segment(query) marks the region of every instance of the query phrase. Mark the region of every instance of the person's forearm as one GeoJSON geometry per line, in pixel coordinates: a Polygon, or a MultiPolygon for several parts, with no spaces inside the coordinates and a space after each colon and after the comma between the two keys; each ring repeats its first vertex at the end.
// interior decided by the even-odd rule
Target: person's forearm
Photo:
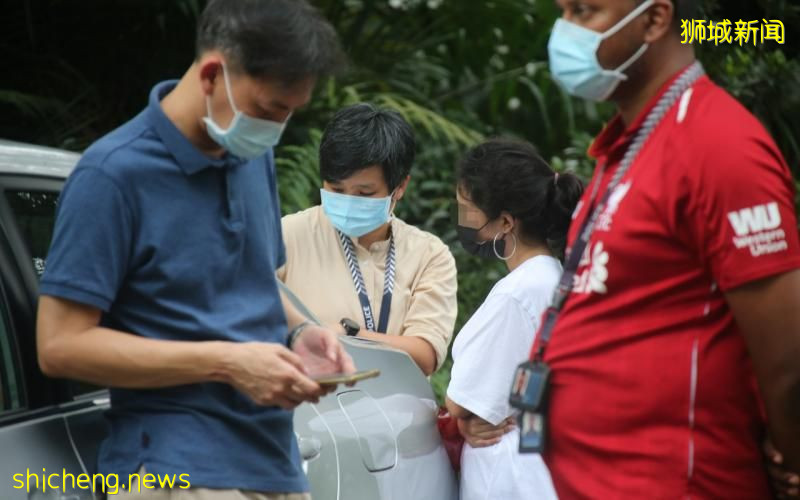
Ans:
{"type": "Polygon", "coordinates": [[[748,348],[769,420],[769,433],[776,449],[783,455],[785,464],[790,471],[800,472],[800,365],[798,361],[800,357],[800,270],[795,270],[741,286],[727,293],[726,298],[732,310],[748,348]]]}
{"type": "Polygon", "coordinates": [[[437,365],[437,359],[435,351],[429,342],[420,337],[382,334],[362,330],[357,336],[381,342],[406,352],[427,376],[432,374],[435,370],[437,365]]]}
{"type": "Polygon", "coordinates": [[[463,419],[469,418],[474,415],[468,410],[462,407],[456,403],[452,401],[449,397],[446,397],[445,402],[446,408],[450,415],[456,418],[463,419]]]}
{"type": "Polygon", "coordinates": [[[43,372],[49,376],[78,379],[98,385],[131,388],[152,388],[208,381],[227,381],[230,377],[235,344],[224,342],[189,342],[169,341],[146,338],[115,330],[99,327],[101,310],[67,300],[43,295],[39,301],[36,333],[38,361],[43,372]]]}
{"type": "Polygon", "coordinates": [[[227,354],[230,342],[195,342],[169,341],[146,338],[110,329],[95,327],[83,332],[67,336],[56,336],[39,347],[39,359],[42,370],[47,376],[75,379],[102,386],[126,388],[156,388],[203,382],[224,382],[228,380],[229,366],[227,354]]]}
{"type": "Polygon", "coordinates": [[[786,469],[795,472],[800,472],[800,377],[791,377],[787,376],[784,380],[780,380],[773,384],[773,388],[764,388],[765,396],[769,417],[769,427],[771,439],[782,456],[786,469]]]}
{"type": "Polygon", "coordinates": [[[281,291],[280,294],[281,300],[285,313],[287,319],[288,329],[290,331],[304,322],[312,321],[299,311],[287,296],[281,291]]]}

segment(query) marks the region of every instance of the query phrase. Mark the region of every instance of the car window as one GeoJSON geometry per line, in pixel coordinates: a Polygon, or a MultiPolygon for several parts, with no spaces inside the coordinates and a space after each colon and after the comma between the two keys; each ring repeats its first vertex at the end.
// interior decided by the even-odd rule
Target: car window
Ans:
{"type": "MultiPolygon", "coordinates": [[[[5,195],[14,217],[19,232],[23,239],[30,256],[37,277],[41,278],[45,268],[47,252],[48,253],[55,224],[56,212],[59,192],[48,190],[16,189],[10,188],[5,190],[5,195]]],[[[69,392],[74,397],[79,397],[85,394],[89,394],[102,390],[98,386],[69,380],[69,392]]]]}
{"type": "Polygon", "coordinates": [[[32,264],[39,278],[44,272],[46,256],[49,248],[54,226],[58,196],[58,192],[29,190],[10,189],[6,191],[6,198],[12,210],[18,228],[30,253],[32,264]]]}
{"type": "Polygon", "coordinates": [[[14,344],[12,340],[7,305],[4,301],[0,300],[0,413],[8,411],[16,410],[22,407],[21,395],[18,374],[18,368],[17,359],[12,348],[14,344]]]}

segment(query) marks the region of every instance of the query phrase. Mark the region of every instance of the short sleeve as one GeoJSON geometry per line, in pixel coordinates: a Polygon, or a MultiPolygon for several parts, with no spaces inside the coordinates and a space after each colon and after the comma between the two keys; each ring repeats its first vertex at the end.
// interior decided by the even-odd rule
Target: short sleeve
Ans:
{"type": "Polygon", "coordinates": [[[458,334],[453,352],[454,361],[447,393],[449,399],[495,426],[512,414],[512,409],[507,401],[515,367],[526,358],[534,333],[535,325],[523,306],[513,297],[502,294],[489,297],[458,334]]]}
{"type": "Polygon", "coordinates": [[[106,174],[93,167],[83,167],[75,170],[66,183],[60,197],[55,227],[45,271],[40,284],[40,293],[73,301],[98,308],[106,313],[114,301],[128,269],[131,250],[133,221],[131,211],[118,185],[106,174]]]}
{"type": "Polygon", "coordinates": [[[440,368],[446,359],[449,344],[454,330],[457,313],[457,272],[454,258],[446,246],[439,243],[421,273],[421,277],[411,296],[403,325],[403,335],[422,338],[431,344],[436,354],[436,369],[440,368]]]}
{"type": "Polygon", "coordinates": [[[692,186],[691,198],[698,200],[689,210],[689,223],[698,245],[697,250],[722,291],[726,291],[756,280],[785,272],[800,267],[800,251],[794,202],[794,186],[790,172],[774,143],[759,124],[754,123],[751,128],[756,130],[750,136],[732,141],[724,147],[715,148],[704,155],[705,160],[700,165],[699,181],[692,186]]]}

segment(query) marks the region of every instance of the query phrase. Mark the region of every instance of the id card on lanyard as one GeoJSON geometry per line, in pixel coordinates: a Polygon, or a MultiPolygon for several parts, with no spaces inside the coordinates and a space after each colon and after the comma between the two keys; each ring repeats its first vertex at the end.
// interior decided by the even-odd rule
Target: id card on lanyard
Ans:
{"type": "Polygon", "coordinates": [[[389,317],[395,280],[396,263],[394,237],[391,235],[386,261],[384,281],[384,287],[379,320],[376,327],[375,319],[357,257],[354,243],[350,237],[337,230],[338,235],[360,304],[366,329],[373,332],[386,333],[388,326],[389,317]]]}
{"type": "Polygon", "coordinates": [[[550,385],[550,367],[544,360],[544,355],[559,315],[574,285],[574,279],[584,252],[588,246],[598,218],[605,208],[611,195],[630,168],[651,134],[680,98],[705,72],[701,64],[696,61],[675,81],[650,111],[610,182],[600,202],[595,205],[603,175],[602,167],[590,197],[587,218],[577,234],[577,238],[567,257],[562,276],[547,310],[539,334],[538,349],[532,350],[530,360],[518,365],[510,392],[509,404],[520,411],[518,422],[520,432],[519,453],[541,453],[545,450],[547,430],[547,410],[550,385]]]}

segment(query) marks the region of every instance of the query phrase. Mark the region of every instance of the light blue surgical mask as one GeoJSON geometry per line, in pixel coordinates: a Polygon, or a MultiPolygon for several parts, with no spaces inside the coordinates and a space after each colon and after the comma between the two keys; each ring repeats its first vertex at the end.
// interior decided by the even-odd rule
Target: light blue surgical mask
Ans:
{"type": "Polygon", "coordinates": [[[354,196],[336,193],[320,189],[323,210],[334,227],[346,235],[356,239],[373,231],[389,221],[391,214],[391,209],[393,194],[382,198],[354,196]]]}
{"type": "Polygon", "coordinates": [[[597,57],[598,48],[602,42],[617,33],[654,4],[654,0],[647,0],[605,33],[599,33],[562,19],[556,20],[548,45],[550,71],[553,78],[571,94],[591,101],[603,101],[609,98],[621,82],[628,79],[624,72],[644,54],[649,46],[646,42],[625,62],[616,69],[608,70],[602,67],[597,57]]]}
{"type": "Polygon", "coordinates": [[[203,119],[206,125],[209,136],[223,148],[234,155],[247,159],[252,159],[264,155],[269,149],[274,147],[279,143],[284,129],[291,115],[282,123],[255,118],[247,115],[238,109],[235,104],[230,90],[231,86],[226,68],[223,63],[222,68],[227,97],[234,114],[233,118],[227,130],[222,129],[213,119],[211,109],[211,101],[210,96],[206,96],[208,116],[203,119]]]}

